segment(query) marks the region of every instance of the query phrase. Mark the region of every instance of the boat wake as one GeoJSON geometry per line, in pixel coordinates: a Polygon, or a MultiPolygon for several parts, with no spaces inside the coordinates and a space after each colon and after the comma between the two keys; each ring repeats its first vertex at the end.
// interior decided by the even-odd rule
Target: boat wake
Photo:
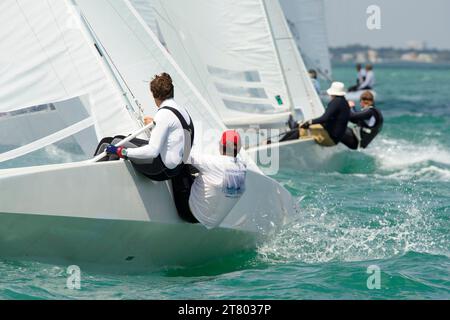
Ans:
{"type": "Polygon", "coordinates": [[[365,153],[375,159],[378,174],[382,177],[404,180],[435,181],[450,181],[450,151],[440,144],[432,143],[419,145],[411,144],[406,141],[400,140],[381,139],[373,148],[369,148],[365,153]]]}
{"type": "Polygon", "coordinates": [[[442,219],[448,219],[445,215],[441,217],[431,214],[426,204],[418,200],[411,199],[410,205],[387,204],[380,214],[373,214],[366,212],[364,217],[359,214],[335,214],[323,208],[311,206],[303,208],[299,214],[297,221],[288,226],[279,234],[269,240],[258,249],[258,253],[261,260],[268,263],[288,263],[297,261],[310,264],[315,264],[331,262],[352,262],[384,259],[404,255],[409,252],[426,253],[426,254],[450,256],[450,237],[442,227],[442,219]]]}
{"type": "Polygon", "coordinates": [[[328,173],[305,173],[303,179],[293,179],[288,176],[286,184],[296,196],[307,195],[298,214],[297,220],[259,248],[258,253],[263,261],[272,262],[289,262],[298,261],[311,264],[338,261],[352,262],[385,259],[400,256],[410,252],[450,256],[449,216],[447,183],[450,179],[450,151],[439,144],[413,145],[401,140],[381,139],[365,152],[347,153],[345,165],[336,172],[328,173]]]}

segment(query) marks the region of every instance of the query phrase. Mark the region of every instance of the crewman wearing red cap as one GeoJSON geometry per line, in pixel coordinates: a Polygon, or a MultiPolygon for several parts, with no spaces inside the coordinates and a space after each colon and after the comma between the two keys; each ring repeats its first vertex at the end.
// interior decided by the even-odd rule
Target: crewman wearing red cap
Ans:
{"type": "Polygon", "coordinates": [[[192,213],[199,222],[209,229],[215,228],[221,224],[235,206],[245,191],[245,184],[246,180],[247,166],[244,160],[239,155],[241,148],[241,138],[238,132],[230,130],[223,133],[219,146],[220,156],[215,156],[191,154],[190,162],[200,173],[193,183],[189,200],[189,206],[192,213]]]}

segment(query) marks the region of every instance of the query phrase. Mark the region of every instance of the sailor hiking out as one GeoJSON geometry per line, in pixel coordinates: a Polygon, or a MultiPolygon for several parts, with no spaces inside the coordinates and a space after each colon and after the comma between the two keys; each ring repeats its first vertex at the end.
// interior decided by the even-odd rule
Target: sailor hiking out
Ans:
{"type": "MultiPolygon", "coordinates": [[[[350,117],[350,122],[356,125],[354,128],[348,128],[341,142],[351,149],[356,150],[359,148],[366,148],[372,142],[382,129],[384,120],[381,111],[375,107],[375,102],[374,95],[369,91],[362,93],[360,102],[362,109],[360,112],[352,111],[350,117]]],[[[353,110],[355,106],[352,102],[350,106],[353,110]]]]}
{"type": "Polygon", "coordinates": [[[341,140],[345,134],[350,116],[350,108],[345,96],[344,84],[340,82],[334,82],[329,90],[327,90],[327,94],[332,98],[325,112],[321,117],[300,123],[297,123],[290,121],[289,125],[292,131],[288,132],[281,140],[282,142],[296,139],[313,137],[316,142],[322,146],[329,147],[337,145],[341,140]]]}
{"type": "Polygon", "coordinates": [[[308,72],[314,87],[318,95],[319,94],[320,96],[321,92],[321,87],[320,83],[318,79],[317,71],[313,69],[312,69],[308,72]]]}
{"type": "Polygon", "coordinates": [[[357,67],[358,74],[357,85],[353,86],[348,89],[349,92],[353,92],[365,90],[373,90],[375,86],[376,82],[375,74],[373,70],[373,65],[371,64],[367,64],[363,70],[361,64],[358,64],[357,67]]]}
{"type": "Polygon", "coordinates": [[[96,153],[100,155],[105,149],[108,157],[103,160],[117,160],[121,158],[131,161],[135,169],[152,180],[159,181],[171,180],[175,205],[181,219],[189,223],[201,223],[206,227],[211,229],[219,226],[235,206],[245,191],[245,184],[247,168],[245,161],[238,156],[241,149],[241,138],[236,131],[225,131],[219,145],[220,155],[212,156],[190,153],[194,138],[194,129],[192,120],[186,109],[178,105],[174,99],[174,89],[171,77],[164,73],[155,77],[151,84],[151,92],[159,109],[154,120],[146,116],[145,123],[155,122],[150,141],[135,139],[121,147],[113,146],[125,137],[107,138],[99,145],[96,153]]]}
{"type": "Polygon", "coordinates": [[[200,173],[193,183],[189,200],[189,207],[193,214],[205,227],[210,228],[218,227],[229,214],[236,205],[246,190],[246,182],[247,164],[239,155],[241,148],[241,137],[236,131],[230,130],[223,133],[219,146],[220,155],[214,156],[195,154],[191,155],[190,162],[200,173]]]}
{"type": "Polygon", "coordinates": [[[349,92],[353,92],[358,91],[358,88],[365,82],[366,78],[367,72],[365,68],[363,68],[362,64],[358,63],[356,66],[357,76],[356,85],[352,86],[348,89],[349,92]]]}
{"type": "Polygon", "coordinates": [[[194,139],[194,126],[191,118],[187,110],[176,103],[174,99],[174,88],[171,77],[166,73],[154,77],[150,86],[156,104],[159,109],[154,119],[146,117],[145,122],[148,124],[154,121],[155,125],[152,131],[150,141],[135,139],[121,147],[113,146],[125,137],[107,138],[103,139],[96,153],[99,154],[105,150],[109,156],[106,160],[116,160],[120,157],[131,161],[136,170],[153,180],[158,181],[163,181],[172,179],[180,174],[189,156],[194,139]]]}

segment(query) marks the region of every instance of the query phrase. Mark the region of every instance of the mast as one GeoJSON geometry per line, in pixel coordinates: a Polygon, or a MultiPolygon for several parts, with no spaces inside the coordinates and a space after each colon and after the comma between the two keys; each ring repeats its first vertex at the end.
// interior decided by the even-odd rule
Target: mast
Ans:
{"type": "MultiPolygon", "coordinates": [[[[100,40],[80,9],[80,19],[84,26],[85,30],[91,38],[104,66],[105,66],[115,83],[117,88],[120,92],[125,104],[125,106],[128,111],[140,126],[144,126],[143,115],[144,117],[142,106],[134,95],[132,91],[127,84],[124,78],[115,65],[111,57],[106,49],[102,44],[100,40]],[[131,98],[128,96],[131,95],[131,98]]],[[[70,0],[75,7],[78,7],[76,0],[70,0]]]]}

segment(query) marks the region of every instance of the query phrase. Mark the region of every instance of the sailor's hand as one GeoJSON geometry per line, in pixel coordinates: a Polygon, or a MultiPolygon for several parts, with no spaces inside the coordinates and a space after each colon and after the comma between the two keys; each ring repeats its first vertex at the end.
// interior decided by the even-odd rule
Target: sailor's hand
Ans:
{"type": "Polygon", "coordinates": [[[154,119],[152,117],[148,116],[144,117],[144,123],[146,126],[154,122],[154,119]]]}
{"type": "Polygon", "coordinates": [[[348,101],[348,103],[350,107],[351,108],[355,108],[356,105],[354,101],[348,101]]]}
{"type": "Polygon", "coordinates": [[[123,147],[117,147],[113,145],[109,145],[106,149],[106,153],[110,155],[114,154],[115,155],[119,156],[121,158],[126,158],[127,154],[127,150],[123,147]]]}
{"type": "Polygon", "coordinates": [[[308,122],[304,122],[300,124],[300,128],[305,129],[309,129],[309,128],[311,125],[311,121],[306,121],[308,122]]]}

